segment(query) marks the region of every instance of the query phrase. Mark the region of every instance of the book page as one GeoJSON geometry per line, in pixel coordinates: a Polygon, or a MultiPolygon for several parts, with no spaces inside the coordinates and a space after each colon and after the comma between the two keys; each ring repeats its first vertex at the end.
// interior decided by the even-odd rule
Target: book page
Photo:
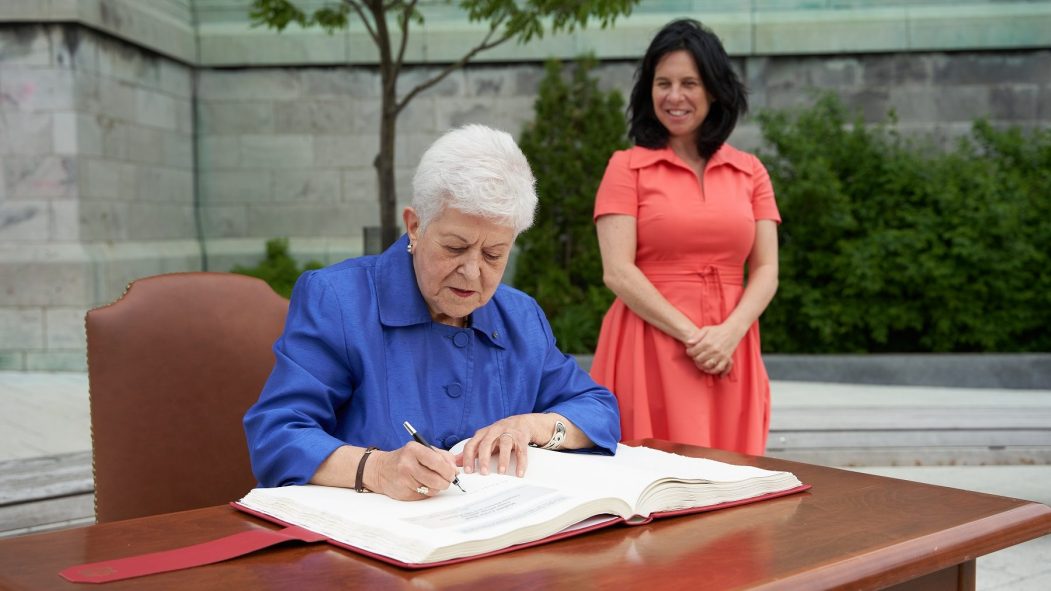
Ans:
{"type": "Polygon", "coordinates": [[[751,466],[734,465],[712,460],[684,456],[644,447],[619,445],[615,457],[552,451],[530,448],[526,479],[583,496],[592,496],[599,493],[624,500],[638,517],[643,518],[654,512],[706,506],[792,488],[801,484],[788,472],[775,472],[751,466]]]}
{"type": "Polygon", "coordinates": [[[646,516],[652,513],[702,507],[761,496],[770,493],[788,490],[801,486],[799,480],[790,472],[772,471],[752,466],[730,464],[709,459],[689,457],[643,447],[632,447],[620,445],[616,456],[620,462],[651,479],[651,484],[641,494],[635,505],[637,515],[646,516]]]}
{"type": "MultiPolygon", "coordinates": [[[[600,455],[528,448],[528,461],[525,479],[535,483],[571,493],[576,496],[591,498],[598,496],[616,498],[633,508],[641,495],[660,475],[641,472],[636,469],[636,459],[625,461],[620,451],[626,446],[620,445],[616,456],[600,455]]],[[[454,454],[462,451],[466,439],[450,449],[454,454]]],[[[507,472],[511,474],[516,473],[516,463],[513,456],[507,472]]],[[[490,474],[496,473],[497,464],[494,456],[490,463],[490,474]]]]}
{"type": "Polygon", "coordinates": [[[595,495],[584,497],[525,479],[504,475],[460,474],[460,480],[467,493],[453,487],[425,500],[413,502],[397,501],[380,494],[361,494],[349,489],[308,485],[253,490],[240,501],[245,507],[315,531],[340,542],[410,563],[429,562],[476,554],[546,537],[569,527],[597,513],[623,513],[630,517],[630,508],[624,504],[598,502],[595,495]]]}
{"type": "Polygon", "coordinates": [[[709,459],[690,457],[648,448],[619,445],[616,457],[619,463],[653,475],[654,479],[665,477],[674,477],[679,479],[702,480],[713,482],[736,482],[754,478],[762,478],[785,473],[767,470],[752,466],[730,464],[709,459]]]}

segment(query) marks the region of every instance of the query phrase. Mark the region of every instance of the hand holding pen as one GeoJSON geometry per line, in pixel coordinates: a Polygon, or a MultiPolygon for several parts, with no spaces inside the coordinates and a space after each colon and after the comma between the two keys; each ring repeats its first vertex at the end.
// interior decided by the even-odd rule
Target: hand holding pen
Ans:
{"type": "MultiPolygon", "coordinates": [[[[437,450],[437,448],[432,445],[417,432],[407,420],[402,424],[416,442],[424,446],[437,450]]],[[[458,487],[462,492],[466,492],[459,481],[458,476],[455,476],[452,481],[452,484],[458,487]]],[[[417,490],[423,494],[427,493],[417,490]]],[[[425,488],[424,486],[419,488],[425,488]]]]}

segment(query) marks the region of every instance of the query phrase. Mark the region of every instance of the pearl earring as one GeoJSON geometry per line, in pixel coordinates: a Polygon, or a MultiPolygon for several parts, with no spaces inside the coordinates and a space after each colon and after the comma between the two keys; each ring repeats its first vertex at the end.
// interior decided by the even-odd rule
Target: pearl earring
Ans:
{"type": "Polygon", "coordinates": [[[413,243],[410,241],[407,245],[407,252],[410,254],[412,254],[413,250],[413,243]]]}

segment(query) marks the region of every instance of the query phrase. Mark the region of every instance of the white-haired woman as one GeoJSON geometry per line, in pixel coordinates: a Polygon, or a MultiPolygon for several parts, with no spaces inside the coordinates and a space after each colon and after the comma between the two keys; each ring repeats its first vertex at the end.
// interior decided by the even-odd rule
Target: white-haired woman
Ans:
{"type": "Polygon", "coordinates": [[[351,259],[301,276],[293,292],[285,332],[274,345],[276,365],[258,401],[247,413],[244,421],[254,473],[264,487],[310,483],[379,492],[401,500],[420,500],[448,488],[461,463],[465,472],[487,472],[491,456],[498,457],[497,470],[504,473],[514,456],[517,475],[525,473],[527,446],[614,452],[620,436],[616,400],[557,348],[544,313],[532,298],[500,283],[515,238],[532,224],[537,199],[530,165],[509,134],[471,124],[443,135],[423,155],[414,179],[412,206],[403,211],[407,234],[381,255],[351,259]],[[414,442],[402,425],[408,421],[440,451],[414,442]],[[468,437],[461,457],[444,451],[468,437]]]}

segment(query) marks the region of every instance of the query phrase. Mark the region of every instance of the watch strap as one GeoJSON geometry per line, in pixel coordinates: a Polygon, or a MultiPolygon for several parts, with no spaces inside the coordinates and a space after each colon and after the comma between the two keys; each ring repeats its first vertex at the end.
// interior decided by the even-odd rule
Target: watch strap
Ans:
{"type": "Polygon", "coordinates": [[[556,420],[554,432],[550,440],[542,446],[542,449],[555,450],[559,449],[565,440],[566,436],[566,428],[564,424],[561,420],[556,420]]]}
{"type": "Polygon", "coordinates": [[[355,485],[354,489],[359,493],[365,493],[372,492],[364,486],[363,479],[365,464],[371,453],[377,449],[375,446],[370,446],[365,451],[361,458],[357,467],[355,481],[355,485]]]}

